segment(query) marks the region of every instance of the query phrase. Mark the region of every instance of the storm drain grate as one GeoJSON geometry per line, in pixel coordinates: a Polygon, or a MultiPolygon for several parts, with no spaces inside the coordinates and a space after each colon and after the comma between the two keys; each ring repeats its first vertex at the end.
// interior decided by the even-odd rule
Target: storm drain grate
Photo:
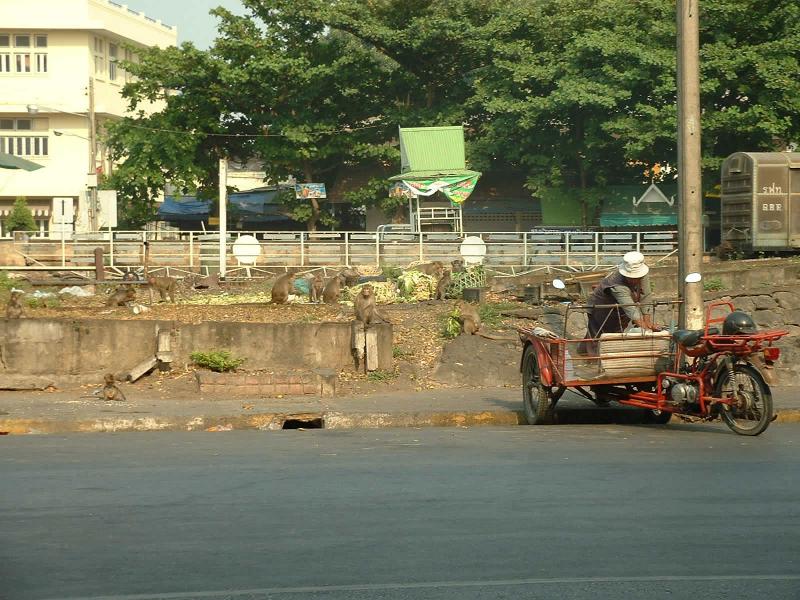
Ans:
{"type": "Polygon", "coordinates": [[[316,418],[289,418],[285,420],[282,426],[282,430],[303,429],[324,429],[324,419],[320,417],[316,418]]]}

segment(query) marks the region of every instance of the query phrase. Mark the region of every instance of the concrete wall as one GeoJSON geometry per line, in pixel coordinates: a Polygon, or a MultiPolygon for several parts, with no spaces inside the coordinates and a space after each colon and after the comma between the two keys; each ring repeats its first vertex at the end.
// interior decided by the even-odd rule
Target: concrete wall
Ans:
{"type": "MultiPolygon", "coordinates": [[[[21,377],[48,377],[55,381],[95,381],[105,372],[122,373],[156,353],[156,333],[160,328],[173,331],[174,368],[189,366],[191,352],[225,348],[238,357],[245,358],[243,370],[328,368],[337,370],[353,368],[354,362],[350,351],[351,331],[349,323],[301,323],[279,324],[255,323],[217,323],[183,324],[169,321],[32,319],[10,320],[0,319],[0,388],[4,385],[3,379],[16,381],[21,377]]],[[[390,369],[392,361],[392,329],[390,325],[378,325],[379,369],[390,369]]]]}

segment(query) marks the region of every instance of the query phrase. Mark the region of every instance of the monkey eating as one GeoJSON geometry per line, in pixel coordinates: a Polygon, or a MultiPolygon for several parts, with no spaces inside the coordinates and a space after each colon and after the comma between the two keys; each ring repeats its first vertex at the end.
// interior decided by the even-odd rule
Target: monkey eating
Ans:
{"type": "Polygon", "coordinates": [[[323,290],[323,301],[327,304],[338,304],[342,286],[345,284],[345,277],[341,274],[337,274],[328,281],[323,290]]]}
{"type": "Polygon", "coordinates": [[[107,373],[104,377],[104,386],[102,389],[102,396],[105,401],[121,401],[125,402],[126,398],[124,394],[115,383],[115,378],[113,374],[107,373]]]}
{"type": "Polygon", "coordinates": [[[17,319],[23,317],[24,311],[21,302],[21,297],[24,292],[17,289],[11,291],[10,298],[6,310],[6,318],[11,319],[17,319]]]}
{"type": "Polygon", "coordinates": [[[110,295],[106,302],[107,307],[127,306],[127,303],[135,301],[136,297],[136,291],[132,286],[126,285],[122,285],[117,287],[115,291],[110,295]]]}
{"type": "Polygon", "coordinates": [[[177,280],[171,277],[147,275],[147,283],[150,289],[152,304],[152,290],[158,290],[160,297],[160,301],[165,302],[168,298],[170,302],[175,303],[175,294],[177,286],[177,280]]]}
{"type": "Polygon", "coordinates": [[[437,286],[434,299],[443,301],[445,298],[445,293],[452,280],[451,274],[449,270],[444,269],[441,277],[437,283],[437,286]]]}
{"type": "Polygon", "coordinates": [[[444,269],[444,264],[440,261],[432,261],[434,262],[420,264],[413,267],[409,270],[415,270],[423,273],[427,275],[437,277],[441,277],[444,269]]]}
{"type": "Polygon", "coordinates": [[[286,273],[277,278],[271,290],[271,304],[283,304],[287,302],[290,291],[292,288],[294,280],[294,274],[286,273]]]}
{"type": "Polygon", "coordinates": [[[320,273],[317,273],[311,281],[309,286],[310,290],[310,301],[313,303],[318,303],[322,302],[322,298],[325,285],[324,280],[320,273]]]}
{"type": "Polygon", "coordinates": [[[377,308],[375,300],[374,291],[373,287],[368,284],[363,286],[361,290],[354,300],[354,307],[355,319],[367,325],[374,323],[390,322],[387,316],[377,308]]]}

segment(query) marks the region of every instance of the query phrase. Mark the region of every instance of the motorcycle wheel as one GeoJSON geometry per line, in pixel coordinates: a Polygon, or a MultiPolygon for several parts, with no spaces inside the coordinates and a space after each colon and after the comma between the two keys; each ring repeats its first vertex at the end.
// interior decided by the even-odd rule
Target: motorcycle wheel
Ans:
{"type": "Polygon", "coordinates": [[[736,401],[731,405],[721,405],[720,412],[723,420],[730,429],[739,435],[755,436],[765,432],[773,417],[773,407],[772,398],[769,388],[759,373],[754,367],[744,364],[735,364],[732,372],[724,371],[720,374],[715,385],[714,396],[725,398],[732,398],[736,401]]]}
{"type": "Polygon", "coordinates": [[[530,425],[541,425],[552,424],[554,418],[555,406],[560,393],[556,395],[552,394],[549,388],[541,384],[540,377],[540,370],[536,353],[532,346],[527,346],[523,354],[522,367],[523,405],[526,422],[530,425]]]}
{"type": "Polygon", "coordinates": [[[644,417],[644,422],[647,424],[663,425],[667,424],[671,419],[674,413],[667,411],[649,410],[645,410],[644,417]]]}

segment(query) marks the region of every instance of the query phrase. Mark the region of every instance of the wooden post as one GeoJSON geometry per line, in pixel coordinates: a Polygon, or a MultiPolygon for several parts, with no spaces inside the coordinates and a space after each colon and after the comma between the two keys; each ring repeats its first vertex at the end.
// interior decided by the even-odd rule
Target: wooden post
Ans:
{"type": "Polygon", "coordinates": [[[94,250],[94,255],[95,277],[96,281],[105,281],[104,261],[103,257],[104,251],[102,247],[96,247],[94,250]]]}

